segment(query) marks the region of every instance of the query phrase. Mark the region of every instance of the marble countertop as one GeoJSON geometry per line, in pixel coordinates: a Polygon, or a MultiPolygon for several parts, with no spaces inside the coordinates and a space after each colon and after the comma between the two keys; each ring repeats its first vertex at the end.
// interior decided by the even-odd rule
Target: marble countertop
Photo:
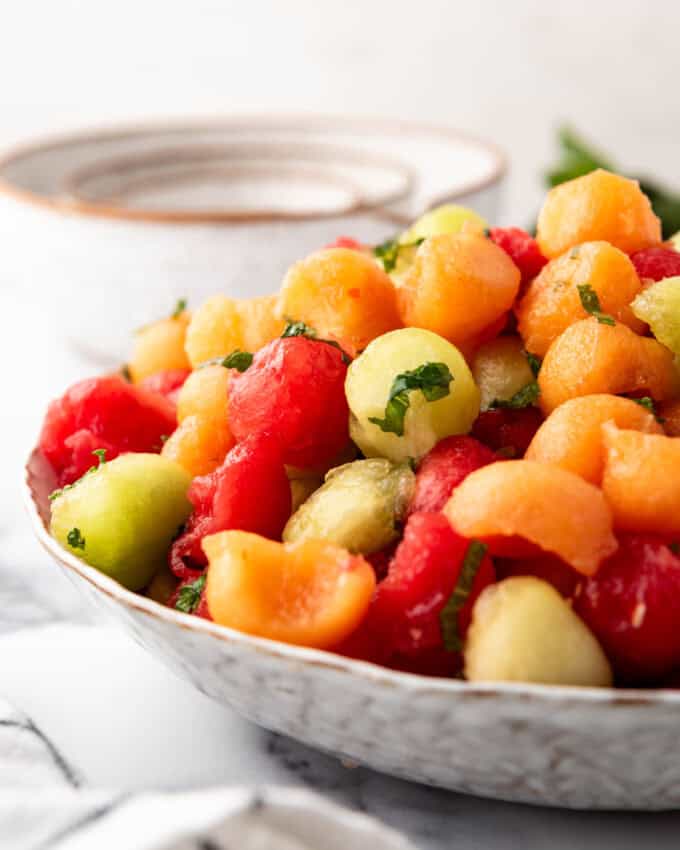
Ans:
{"type": "Polygon", "coordinates": [[[3,363],[15,364],[4,373],[0,470],[0,693],[32,716],[57,743],[91,786],[128,789],[192,789],[216,784],[308,786],[337,802],[365,811],[406,833],[421,850],[485,850],[603,848],[634,850],[652,843],[656,850],[678,847],[680,814],[584,813],[542,809],[485,800],[429,788],[390,778],[360,767],[350,767],[284,737],[263,731],[197,692],[164,669],[120,631],[88,622],[76,591],[34,542],[17,493],[22,463],[35,439],[45,401],[77,378],[97,370],[68,349],[53,322],[22,294],[3,286],[0,279],[0,303],[7,320],[0,343],[3,363]]]}

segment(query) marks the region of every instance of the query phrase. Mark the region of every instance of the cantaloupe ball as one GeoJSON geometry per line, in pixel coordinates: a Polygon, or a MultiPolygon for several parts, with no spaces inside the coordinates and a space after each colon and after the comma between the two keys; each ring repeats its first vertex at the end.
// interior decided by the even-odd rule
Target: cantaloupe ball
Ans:
{"type": "Polygon", "coordinates": [[[278,295],[268,295],[237,301],[237,309],[241,318],[242,341],[240,346],[241,350],[253,353],[263,347],[274,339],[281,336],[285,328],[285,321],[277,315],[278,295]]]}
{"type": "Polygon", "coordinates": [[[189,313],[185,311],[177,315],[148,324],[135,333],[132,354],[127,364],[133,383],[139,383],[146,378],[163,371],[189,369],[190,365],[184,346],[188,326],[191,318],[189,313]]]}
{"type": "Polygon", "coordinates": [[[641,282],[631,261],[624,253],[609,243],[600,241],[579,245],[548,263],[530,285],[517,308],[518,328],[527,349],[542,358],[554,340],[572,323],[589,317],[581,302],[577,286],[589,285],[598,296],[601,310],[638,333],[645,331],[645,324],[633,314],[630,305],[641,289],[641,282]]]}
{"type": "Polygon", "coordinates": [[[628,254],[659,244],[661,240],[661,223],[653,211],[648,197],[640,190],[639,182],[599,169],[584,176],[576,178],[553,188],[547,195],[538,218],[536,238],[542,253],[549,258],[557,257],[578,244],[598,240],[607,241],[628,254]]]}
{"type": "Polygon", "coordinates": [[[323,649],[339,644],[355,630],[365,615],[375,588],[375,574],[370,564],[361,557],[320,540],[283,544],[243,531],[226,531],[203,538],[202,545],[209,561],[206,589],[208,607],[215,622],[247,633],[288,643],[323,649]]]}
{"type": "Polygon", "coordinates": [[[543,580],[530,576],[520,576],[506,579],[485,589],[476,601],[464,651],[464,674],[469,681],[508,681],[568,685],[608,687],[612,684],[612,671],[600,644],[585,624],[553,587],[543,580]]]}
{"type": "Polygon", "coordinates": [[[634,532],[645,532],[675,536],[680,533],[680,439],[663,435],[647,434],[636,431],[619,429],[612,423],[606,423],[602,428],[605,450],[605,462],[602,483],[603,492],[613,511],[615,524],[619,530],[634,532]]]}
{"type": "Polygon", "coordinates": [[[193,476],[206,474],[217,468],[235,442],[228,425],[228,385],[232,371],[218,364],[214,364],[192,371],[179,392],[177,407],[177,414],[179,425],[163,446],[162,454],[178,463],[193,476]]]}
{"type": "Polygon", "coordinates": [[[559,466],[598,486],[601,481],[604,462],[604,447],[602,437],[602,425],[612,420],[618,427],[649,433],[663,433],[663,429],[649,410],[632,400],[609,394],[597,394],[570,399],[555,409],[541,425],[532,440],[525,455],[526,459],[559,466]]]}
{"type": "Polygon", "coordinates": [[[164,444],[161,453],[163,457],[175,461],[193,477],[214,471],[220,465],[235,442],[228,428],[216,428],[210,420],[191,415],[185,418],[164,444]]]}
{"type": "Polygon", "coordinates": [[[217,295],[208,299],[196,310],[188,327],[185,346],[188,357],[193,368],[217,357],[224,357],[236,350],[254,352],[281,334],[286,324],[275,314],[276,296],[267,296],[250,299],[236,299],[223,295],[217,295]]]}
{"type": "Polygon", "coordinates": [[[177,418],[180,423],[190,415],[195,415],[205,419],[209,419],[217,424],[227,420],[228,386],[233,371],[218,364],[212,364],[193,371],[186,380],[180,390],[177,401],[177,418]]]}
{"type": "Polygon", "coordinates": [[[501,317],[512,305],[519,290],[521,274],[506,252],[481,234],[461,232],[434,236],[424,241],[418,249],[413,263],[398,290],[399,307],[404,324],[433,331],[453,343],[463,345],[501,317]]]}
{"type": "Polygon", "coordinates": [[[397,308],[395,288],[389,277],[372,258],[358,251],[345,248],[332,248],[319,251],[296,263],[289,269],[283,281],[277,308],[279,317],[304,323],[314,329],[319,337],[338,341],[348,353],[354,356],[365,348],[375,338],[402,325],[397,308]]]}
{"type": "Polygon", "coordinates": [[[541,407],[546,415],[570,398],[600,393],[648,395],[657,402],[676,398],[680,390],[680,378],[671,352],[655,340],[639,336],[624,325],[617,323],[613,326],[598,322],[595,316],[572,324],[552,343],[543,361],[538,379],[541,392],[540,399],[541,407]]]}
{"type": "Polygon", "coordinates": [[[576,570],[586,575],[595,573],[600,563],[617,549],[617,543],[612,532],[612,514],[600,490],[572,473],[558,467],[529,460],[513,460],[494,463],[474,471],[459,484],[443,510],[455,531],[465,537],[489,542],[492,552],[497,538],[520,538],[558,556],[576,570]]]}

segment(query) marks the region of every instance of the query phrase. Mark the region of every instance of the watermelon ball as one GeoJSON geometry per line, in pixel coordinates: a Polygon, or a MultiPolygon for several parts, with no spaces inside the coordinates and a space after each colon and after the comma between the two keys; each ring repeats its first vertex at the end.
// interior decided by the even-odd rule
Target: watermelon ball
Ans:
{"type": "MultiPolygon", "coordinates": [[[[516,576],[533,576],[541,579],[552,585],[564,598],[569,599],[573,597],[583,577],[568,564],[556,555],[539,550],[530,553],[528,557],[512,558],[495,558],[494,562],[498,579],[500,580],[516,576]]],[[[521,541],[517,540],[506,541],[506,549],[511,550],[512,544],[519,548],[521,541]]]]}
{"type": "MultiPolygon", "coordinates": [[[[441,513],[415,513],[408,518],[403,537],[389,566],[387,577],[379,584],[365,620],[357,634],[337,650],[349,655],[378,662],[396,668],[429,675],[455,675],[462,664],[459,650],[445,647],[440,616],[457,585],[470,542],[454,532],[446,518],[441,513]]],[[[492,560],[484,554],[477,568],[471,588],[453,621],[461,643],[469,626],[474,602],[484,588],[496,580],[492,560]]]]}
{"type": "Polygon", "coordinates": [[[652,247],[633,253],[630,258],[640,279],[650,279],[656,282],[668,277],[680,276],[680,253],[670,248],[664,247],[652,247]]]}
{"type": "Polygon", "coordinates": [[[353,250],[362,251],[364,250],[365,246],[354,238],[347,236],[339,236],[336,240],[325,246],[325,249],[340,248],[345,248],[353,250]]]}
{"type": "Polygon", "coordinates": [[[196,578],[207,563],[207,558],[201,547],[201,541],[206,535],[230,529],[247,531],[278,540],[291,513],[291,491],[277,439],[267,434],[255,434],[235,446],[227,455],[221,466],[211,473],[194,478],[188,493],[193,509],[183,532],[172,545],[169,556],[170,569],[180,578],[196,578]]]}
{"type": "Polygon", "coordinates": [[[586,581],[575,600],[574,608],[599,640],[613,668],[618,683],[628,685],[648,684],[657,682],[680,666],[680,559],[664,539],[649,535],[625,535],[620,538],[618,550],[602,564],[597,573],[586,581]]]}
{"type": "Polygon", "coordinates": [[[472,429],[472,436],[493,450],[511,458],[522,458],[543,420],[543,416],[537,407],[527,407],[519,409],[500,408],[487,410],[481,413],[474,423],[472,429]]]}
{"type": "Polygon", "coordinates": [[[82,380],[69,388],[63,396],[50,404],[42,426],[39,445],[42,452],[55,471],[60,487],[72,483],[83,475],[93,464],[92,451],[105,448],[107,461],[125,452],[159,452],[164,439],[172,433],[176,426],[175,410],[172,404],[162,396],[140,386],[131,385],[118,374],[82,380]]]}
{"type": "Polygon", "coordinates": [[[275,339],[256,353],[250,368],[232,378],[229,390],[229,423],[236,440],[243,440],[250,435],[268,432],[275,434],[281,446],[284,463],[297,467],[306,468],[331,462],[349,442],[349,412],[343,386],[347,370],[346,355],[338,348],[325,342],[300,336],[275,339]]]}
{"type": "Polygon", "coordinates": [[[498,228],[490,229],[490,239],[507,253],[521,272],[522,286],[526,286],[541,270],[548,260],[541,252],[535,239],[528,233],[520,228],[514,227],[498,228]]]}
{"type": "Polygon", "coordinates": [[[451,436],[442,440],[423,458],[417,470],[414,495],[407,513],[430,512],[437,512],[442,509],[454,490],[472,471],[497,460],[493,451],[474,438],[466,436],[451,436]]]}
{"type": "Polygon", "coordinates": [[[179,392],[187,378],[191,373],[191,369],[173,369],[159,372],[149,376],[141,381],[140,385],[146,389],[159,394],[163,396],[176,407],[179,392]]]}

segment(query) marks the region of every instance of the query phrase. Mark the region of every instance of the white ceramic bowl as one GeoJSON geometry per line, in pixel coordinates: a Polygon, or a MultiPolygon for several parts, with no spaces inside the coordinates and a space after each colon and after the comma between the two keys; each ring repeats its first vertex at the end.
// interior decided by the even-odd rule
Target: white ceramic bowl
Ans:
{"type": "Polygon", "coordinates": [[[187,297],[192,305],[217,292],[240,296],[265,294],[277,290],[284,271],[294,260],[342,235],[354,235],[366,241],[385,239],[437,202],[454,201],[470,205],[494,221],[506,160],[494,146],[451,129],[387,120],[312,116],[276,115],[272,116],[236,116],[208,121],[153,125],[71,135],[18,148],[0,160],[0,241],[8,285],[19,287],[49,310],[68,339],[89,355],[121,360],[127,351],[131,329],[170,311],[179,297],[187,297]]]}
{"type": "Polygon", "coordinates": [[[596,689],[510,684],[475,684],[399,673],[325,652],[300,648],[246,635],[176,611],[130,592],[61,548],[48,534],[49,503],[47,496],[54,486],[53,474],[37,450],[26,465],[25,500],[38,540],[85,595],[92,607],[107,613],[162,662],[206,694],[265,727],[387,773],[445,788],[508,800],[573,808],[664,809],[680,807],[680,692],[596,689]]]}

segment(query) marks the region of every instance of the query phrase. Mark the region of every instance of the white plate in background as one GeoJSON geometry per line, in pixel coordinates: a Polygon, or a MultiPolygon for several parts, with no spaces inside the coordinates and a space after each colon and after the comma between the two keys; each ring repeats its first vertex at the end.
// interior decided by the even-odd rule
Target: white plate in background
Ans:
{"type": "Polygon", "coordinates": [[[391,120],[321,116],[274,115],[225,117],[203,122],[170,123],[71,135],[20,147],[0,160],[0,235],[6,279],[52,313],[65,338],[105,365],[124,359],[132,329],[171,310],[178,298],[187,297],[191,305],[216,292],[244,297],[276,291],[286,267],[303,255],[345,234],[367,241],[380,241],[436,203],[456,201],[471,206],[492,221],[495,217],[506,160],[495,146],[451,129],[391,120]]]}

